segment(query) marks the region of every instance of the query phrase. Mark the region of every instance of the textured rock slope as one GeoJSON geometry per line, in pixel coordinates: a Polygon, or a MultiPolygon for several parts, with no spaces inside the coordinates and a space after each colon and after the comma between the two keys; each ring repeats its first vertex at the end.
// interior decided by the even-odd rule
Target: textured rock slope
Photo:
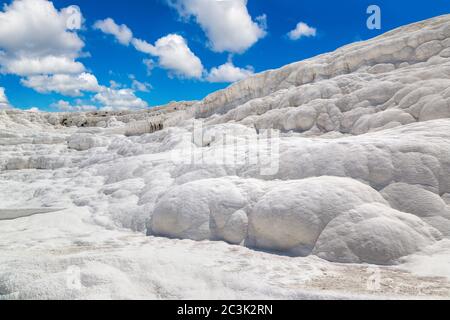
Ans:
{"type": "Polygon", "coordinates": [[[87,208],[90,215],[87,223],[111,229],[128,229],[157,236],[196,240],[222,240],[228,243],[295,256],[316,255],[332,262],[395,264],[403,257],[420,252],[450,237],[450,14],[397,29],[374,39],[349,45],[336,51],[254,76],[213,94],[198,102],[178,103],[146,112],[122,114],[109,113],[59,114],[0,111],[0,210],[22,209],[29,214],[31,208],[87,208]],[[264,161],[235,161],[243,152],[247,155],[266,129],[275,129],[270,138],[272,157],[276,170],[264,173],[264,161]],[[197,139],[198,127],[204,139],[197,139]],[[224,155],[235,160],[224,161],[224,155]]]}

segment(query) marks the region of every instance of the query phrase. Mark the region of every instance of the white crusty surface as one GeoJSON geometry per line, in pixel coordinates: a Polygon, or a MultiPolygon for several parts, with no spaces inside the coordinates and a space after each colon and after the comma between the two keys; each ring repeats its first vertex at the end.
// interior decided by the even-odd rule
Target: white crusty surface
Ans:
{"type": "Polygon", "coordinates": [[[374,39],[349,45],[330,53],[259,74],[210,95],[201,101],[175,103],[148,111],[113,113],[36,113],[13,110],[0,110],[0,299],[182,298],[293,298],[406,297],[450,297],[450,92],[450,14],[397,29],[374,39]],[[241,152],[233,143],[250,141],[250,148],[266,129],[273,129],[271,143],[276,146],[275,169],[267,173],[267,162],[228,161],[241,152]],[[382,282],[375,292],[369,284],[374,264],[382,282]],[[74,269],[80,280],[75,288],[69,281],[74,269]]]}

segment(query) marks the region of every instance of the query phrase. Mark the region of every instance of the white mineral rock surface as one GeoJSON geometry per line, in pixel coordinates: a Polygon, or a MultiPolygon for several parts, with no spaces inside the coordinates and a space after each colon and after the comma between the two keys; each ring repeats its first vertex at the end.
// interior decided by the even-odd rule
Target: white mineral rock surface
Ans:
{"type": "Polygon", "coordinates": [[[336,51],[254,76],[196,102],[184,102],[140,112],[106,113],[36,113],[13,110],[0,110],[0,299],[189,298],[277,298],[450,297],[450,14],[397,29],[374,39],[349,45],[336,51]]]}

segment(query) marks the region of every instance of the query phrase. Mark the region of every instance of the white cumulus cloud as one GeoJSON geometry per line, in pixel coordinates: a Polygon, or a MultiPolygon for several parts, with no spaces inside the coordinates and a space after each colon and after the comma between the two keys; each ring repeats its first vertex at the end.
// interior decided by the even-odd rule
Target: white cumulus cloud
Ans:
{"type": "Polygon", "coordinates": [[[37,107],[32,107],[23,111],[27,112],[36,113],[41,112],[41,110],[37,107]]]}
{"type": "Polygon", "coordinates": [[[5,90],[3,87],[0,87],[0,110],[8,109],[12,108],[11,107],[8,100],[6,95],[5,90]]]}
{"type": "Polygon", "coordinates": [[[182,17],[194,17],[195,21],[201,26],[209,40],[212,50],[218,52],[225,52],[240,53],[244,52],[266,35],[266,15],[258,17],[253,20],[248,11],[247,6],[247,0],[229,0],[223,1],[201,0],[168,0],[169,5],[175,8],[182,17]]]}
{"type": "Polygon", "coordinates": [[[204,70],[201,60],[192,52],[188,46],[187,41],[181,36],[177,34],[170,34],[157,40],[154,45],[139,39],[134,39],[133,44],[136,49],[137,50],[150,55],[158,57],[158,65],[163,68],[169,71],[171,75],[183,78],[201,78],[204,70]]]}
{"type": "Polygon", "coordinates": [[[31,88],[41,93],[48,93],[55,92],[70,96],[82,96],[82,91],[97,92],[101,89],[95,76],[88,73],[83,73],[78,75],[59,74],[51,75],[43,75],[31,76],[25,79],[21,79],[21,83],[25,86],[31,88]]]}
{"type": "Polygon", "coordinates": [[[33,74],[73,73],[84,71],[84,66],[75,60],[80,56],[84,43],[76,33],[81,27],[83,17],[78,7],[72,6],[57,11],[52,2],[45,0],[15,0],[9,5],[5,5],[0,13],[0,67],[2,72],[23,76],[33,74]]]}
{"type": "Polygon", "coordinates": [[[136,38],[132,40],[133,45],[135,48],[135,49],[139,51],[147,54],[156,56],[157,54],[156,48],[151,44],[144,40],[138,39],[136,38]]]}
{"type": "Polygon", "coordinates": [[[245,69],[234,66],[232,62],[228,62],[220,66],[212,68],[207,77],[206,80],[210,82],[222,82],[229,83],[239,81],[245,79],[250,76],[254,74],[253,70],[249,68],[245,69]]]}
{"type": "MultiPolygon", "coordinates": [[[[154,57],[158,58],[157,65],[162,68],[168,70],[170,75],[182,78],[201,78],[203,74],[204,68],[200,59],[192,52],[187,43],[186,39],[177,34],[169,34],[159,39],[153,44],[141,39],[133,38],[133,32],[124,24],[118,26],[111,17],[106,19],[95,23],[94,28],[100,30],[105,33],[114,35],[119,43],[126,45],[132,44],[136,50],[154,57]]],[[[150,72],[154,65],[153,59],[144,59],[144,63],[150,72]]]]}
{"type": "Polygon", "coordinates": [[[66,112],[88,112],[97,110],[97,107],[93,105],[76,104],[74,105],[64,100],[59,100],[58,102],[51,105],[51,107],[58,109],[59,111],[66,112]]]}
{"type": "Polygon", "coordinates": [[[288,33],[288,37],[292,40],[297,40],[301,38],[302,37],[312,37],[316,36],[317,31],[316,28],[311,27],[307,25],[307,24],[303,22],[299,22],[296,26],[297,27],[288,33]]]}
{"type": "Polygon", "coordinates": [[[119,43],[125,45],[129,45],[133,37],[132,31],[124,24],[120,25],[116,24],[114,20],[110,18],[106,18],[108,19],[98,21],[94,24],[94,28],[102,31],[103,33],[113,35],[119,43]]]}
{"type": "Polygon", "coordinates": [[[103,88],[103,90],[94,96],[94,100],[98,102],[103,105],[102,110],[122,110],[143,109],[148,107],[148,103],[143,100],[135,95],[134,90],[130,89],[119,89],[103,88]]]}
{"type": "Polygon", "coordinates": [[[61,56],[46,56],[44,57],[18,57],[14,59],[7,59],[3,65],[5,72],[21,76],[49,74],[75,74],[83,72],[85,69],[82,63],[74,61],[73,59],[61,56]]]}

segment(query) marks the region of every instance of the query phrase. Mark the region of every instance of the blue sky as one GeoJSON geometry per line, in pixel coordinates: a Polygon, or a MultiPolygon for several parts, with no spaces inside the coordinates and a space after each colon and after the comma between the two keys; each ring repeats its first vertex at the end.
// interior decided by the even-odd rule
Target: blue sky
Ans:
{"type": "Polygon", "coordinates": [[[93,107],[111,109],[142,108],[164,104],[173,100],[192,100],[199,99],[255,72],[271,69],[333,50],[348,43],[371,38],[399,26],[450,12],[450,0],[411,1],[397,0],[368,1],[364,0],[326,1],[278,0],[130,0],[126,1],[86,0],[15,0],[0,2],[0,58],[0,106],[6,102],[11,106],[24,109],[37,108],[41,110],[88,110],[93,107]],[[366,25],[368,15],[365,10],[374,3],[381,8],[381,30],[369,30],[366,25]],[[301,21],[305,24],[300,37],[287,36],[301,21]],[[69,27],[60,27],[63,19],[74,19],[69,27]],[[234,17],[229,6],[223,2],[235,2],[232,6],[239,16],[234,17]],[[143,62],[152,60],[152,67],[148,68],[143,62]],[[217,9],[223,8],[224,14],[217,16],[217,9]],[[80,74],[85,82],[80,86],[80,74]]]}

